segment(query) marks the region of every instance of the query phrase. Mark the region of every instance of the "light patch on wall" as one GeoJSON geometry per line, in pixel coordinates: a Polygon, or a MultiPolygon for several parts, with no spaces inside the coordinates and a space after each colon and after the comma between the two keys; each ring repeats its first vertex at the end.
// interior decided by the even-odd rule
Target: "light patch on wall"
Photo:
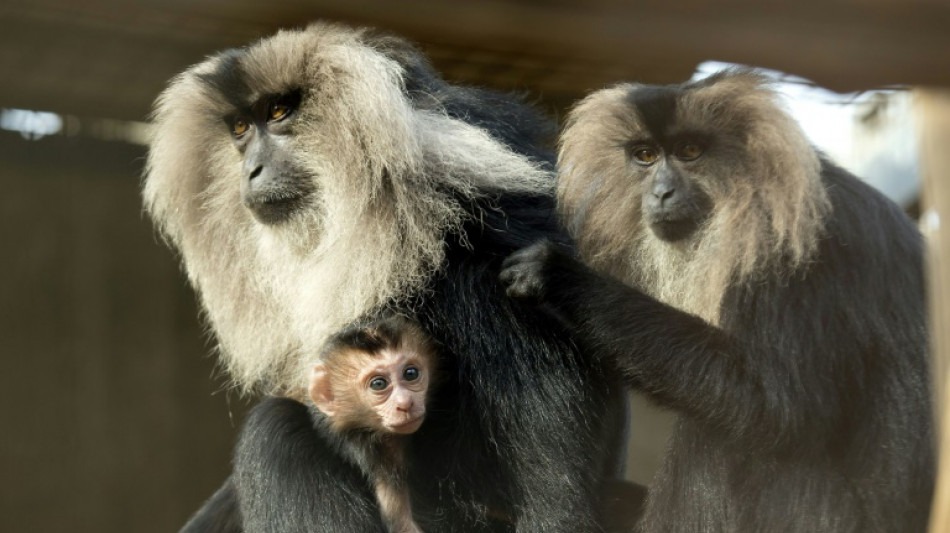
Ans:
{"type": "MultiPolygon", "coordinates": [[[[882,89],[846,94],[836,93],[818,86],[806,79],[767,69],[755,69],[775,80],[774,88],[781,96],[786,109],[799,123],[814,145],[837,163],[878,189],[897,203],[905,207],[913,204],[919,196],[920,184],[920,172],[918,164],[918,146],[910,92],[902,89],[882,89]]],[[[701,79],[723,69],[736,66],[728,63],[708,61],[698,67],[693,79],[701,79]]]]}
{"type": "Polygon", "coordinates": [[[83,136],[111,142],[122,142],[140,145],[147,145],[151,126],[145,122],[95,118],[82,118],[71,115],[62,115],[51,112],[8,108],[0,110],[0,129],[18,132],[27,140],[38,140],[51,135],[64,135],[68,137],[83,136]]]}
{"type": "Polygon", "coordinates": [[[0,129],[19,132],[27,140],[37,140],[49,135],[57,134],[62,131],[64,121],[60,115],[48,112],[17,109],[1,109],[0,114],[0,129]]]}
{"type": "Polygon", "coordinates": [[[934,209],[927,209],[921,217],[920,224],[922,230],[925,234],[934,235],[940,230],[940,225],[941,221],[939,213],[934,209]]]}

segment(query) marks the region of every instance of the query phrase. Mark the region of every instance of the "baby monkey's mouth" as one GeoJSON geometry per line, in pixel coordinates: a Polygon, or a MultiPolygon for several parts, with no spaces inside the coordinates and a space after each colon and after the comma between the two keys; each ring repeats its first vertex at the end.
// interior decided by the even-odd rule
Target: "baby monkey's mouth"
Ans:
{"type": "Polygon", "coordinates": [[[418,430],[424,420],[425,416],[424,414],[407,419],[407,420],[398,424],[393,424],[388,428],[393,432],[399,434],[408,434],[413,433],[418,430]]]}

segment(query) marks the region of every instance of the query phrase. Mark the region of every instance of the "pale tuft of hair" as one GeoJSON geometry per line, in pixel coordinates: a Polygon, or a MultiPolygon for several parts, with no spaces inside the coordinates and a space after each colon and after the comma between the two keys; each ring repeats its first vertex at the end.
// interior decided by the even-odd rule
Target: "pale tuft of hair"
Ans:
{"type": "Polygon", "coordinates": [[[747,70],[732,70],[715,75],[710,79],[682,86],[677,101],[674,129],[705,132],[714,136],[714,147],[704,157],[720,159],[708,163],[709,176],[704,176],[701,185],[714,202],[713,212],[702,228],[686,241],[670,243],[657,238],[641,218],[642,185],[633,181],[625,149],[647,131],[629,97],[643,86],[625,83],[590,94],[572,109],[562,136],[559,155],[559,209],[567,226],[577,241],[580,254],[593,268],[633,284],[662,301],[718,325],[722,298],[728,288],[770,275],[787,276],[812,260],[832,206],[821,179],[821,160],[797,123],[782,107],[766,78],[747,70]]]}

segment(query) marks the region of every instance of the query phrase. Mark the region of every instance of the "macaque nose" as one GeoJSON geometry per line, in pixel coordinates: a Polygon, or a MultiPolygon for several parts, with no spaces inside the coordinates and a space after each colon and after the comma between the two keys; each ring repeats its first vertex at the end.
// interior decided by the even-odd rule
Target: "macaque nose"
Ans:
{"type": "Polygon", "coordinates": [[[659,184],[653,188],[652,194],[658,202],[660,207],[666,207],[666,204],[671,200],[675,193],[675,189],[671,186],[667,184],[659,184]]]}
{"type": "Polygon", "coordinates": [[[393,400],[397,411],[404,412],[408,412],[412,409],[413,402],[411,394],[403,392],[398,392],[393,400]]]}
{"type": "Polygon", "coordinates": [[[249,174],[249,180],[252,180],[256,178],[262,173],[263,169],[263,165],[259,165],[253,169],[249,174]]]}

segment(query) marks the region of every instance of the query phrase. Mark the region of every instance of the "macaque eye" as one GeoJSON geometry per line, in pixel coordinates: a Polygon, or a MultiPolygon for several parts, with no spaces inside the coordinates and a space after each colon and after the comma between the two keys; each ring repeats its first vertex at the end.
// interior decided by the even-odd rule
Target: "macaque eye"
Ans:
{"type": "Polygon", "coordinates": [[[289,115],[292,110],[290,106],[278,103],[271,106],[268,115],[268,121],[275,121],[280,120],[284,118],[289,115]]]}
{"type": "Polygon", "coordinates": [[[380,377],[376,377],[369,382],[369,386],[371,390],[377,391],[381,391],[385,390],[388,386],[388,381],[384,378],[380,377]]]}
{"type": "Polygon", "coordinates": [[[646,146],[638,146],[633,148],[632,153],[635,162],[640,165],[649,166],[656,162],[659,158],[659,154],[656,149],[646,146]]]}
{"type": "Polygon", "coordinates": [[[235,118],[231,123],[231,131],[232,135],[236,137],[240,137],[246,133],[250,128],[249,123],[244,120],[240,118],[235,118]]]}
{"type": "Polygon", "coordinates": [[[680,159],[689,161],[690,160],[695,160],[703,154],[704,150],[700,145],[692,142],[686,142],[679,145],[676,150],[676,156],[680,159]]]}
{"type": "Polygon", "coordinates": [[[420,376],[420,372],[418,368],[414,367],[407,367],[403,373],[403,378],[407,381],[413,381],[417,380],[420,376]]]}

